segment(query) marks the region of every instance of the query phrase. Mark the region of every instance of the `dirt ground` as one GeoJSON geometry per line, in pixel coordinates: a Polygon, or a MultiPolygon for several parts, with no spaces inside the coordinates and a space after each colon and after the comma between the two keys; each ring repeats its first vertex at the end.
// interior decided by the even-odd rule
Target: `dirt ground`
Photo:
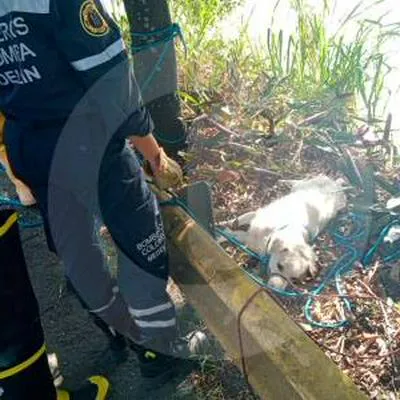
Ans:
{"type": "MultiPolygon", "coordinates": [[[[356,225],[346,219],[352,212],[362,208],[367,186],[360,189],[348,175],[349,167],[342,173],[341,164],[348,158],[331,152],[329,146],[318,147],[312,140],[328,134],[324,125],[311,125],[302,137],[297,126],[288,126],[278,134],[266,137],[264,132],[248,128],[233,128],[224,126],[223,118],[218,113],[214,115],[204,114],[196,118],[192,124],[189,139],[191,147],[187,157],[189,182],[205,180],[212,186],[213,203],[216,225],[237,229],[232,222],[240,215],[258,208],[289,192],[291,180],[304,179],[323,174],[335,179],[340,178],[352,189],[347,192],[348,207],[333,221],[339,224],[341,234],[352,231],[356,225]]],[[[336,364],[372,400],[389,400],[400,399],[399,356],[400,313],[398,307],[398,283],[396,272],[399,268],[399,261],[388,262],[379,256],[366,266],[357,261],[350,264],[346,273],[341,274],[340,281],[351,302],[351,311],[349,316],[334,284],[330,284],[310,309],[313,322],[334,323],[346,320],[346,324],[338,329],[324,329],[313,323],[305,315],[308,296],[302,295],[294,298],[278,295],[274,297],[295,322],[311,337],[336,364]]],[[[314,278],[293,282],[291,286],[300,294],[318,285],[343,262],[342,256],[348,252],[338,241],[333,240],[332,230],[328,229],[317,237],[314,243],[317,259],[318,273],[314,278]]],[[[362,171],[367,166],[393,184],[398,185],[399,169],[382,146],[371,152],[369,146],[359,139],[356,146],[344,146],[352,163],[358,163],[362,171]]],[[[239,266],[258,280],[267,278],[258,261],[247,255],[236,246],[226,243],[223,247],[239,266]]],[[[374,216],[373,224],[364,226],[362,233],[371,235],[368,241],[359,240],[354,245],[363,252],[371,248],[383,228],[382,221],[374,216]]],[[[376,204],[382,207],[391,196],[379,187],[375,187],[377,199],[376,204]]],[[[397,247],[393,243],[392,252],[397,247]]]]}

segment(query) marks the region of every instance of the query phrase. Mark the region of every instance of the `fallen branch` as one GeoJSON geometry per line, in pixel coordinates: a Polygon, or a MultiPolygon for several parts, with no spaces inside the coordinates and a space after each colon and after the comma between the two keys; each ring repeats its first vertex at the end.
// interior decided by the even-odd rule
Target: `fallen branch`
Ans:
{"type": "Polygon", "coordinates": [[[253,148],[253,147],[246,145],[234,142],[229,142],[225,144],[222,146],[226,146],[227,145],[244,151],[253,155],[256,154],[261,154],[261,153],[253,148]]]}
{"type": "Polygon", "coordinates": [[[208,116],[206,119],[210,124],[217,128],[221,131],[229,135],[236,137],[240,137],[240,134],[237,133],[219,123],[212,118],[208,116]]]}
{"type": "Polygon", "coordinates": [[[304,119],[296,124],[298,128],[299,127],[306,125],[309,125],[320,121],[325,117],[327,116],[329,112],[327,111],[322,111],[304,119]]]}
{"type": "Polygon", "coordinates": [[[276,172],[271,170],[255,167],[250,167],[247,169],[250,169],[254,171],[259,173],[271,175],[276,176],[282,176],[282,173],[276,172]]]}

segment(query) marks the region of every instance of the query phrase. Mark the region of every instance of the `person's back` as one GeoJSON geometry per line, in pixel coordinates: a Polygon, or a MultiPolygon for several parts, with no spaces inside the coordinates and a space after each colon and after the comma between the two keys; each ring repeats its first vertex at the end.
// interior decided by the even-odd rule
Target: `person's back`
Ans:
{"type": "MultiPolygon", "coordinates": [[[[81,124],[86,127],[78,136],[89,135],[91,131],[97,131],[97,137],[103,137],[99,130],[106,126],[100,120],[107,109],[107,117],[111,120],[118,120],[106,135],[110,139],[123,121],[140,110],[140,96],[137,89],[127,92],[124,88],[132,88],[135,84],[128,57],[118,26],[102,7],[101,1],[85,0],[23,0],[16,2],[0,0],[0,110],[5,114],[7,121],[4,132],[4,140],[13,170],[18,177],[35,185],[47,182],[58,137],[71,115],[84,117],[81,124]],[[112,77],[96,90],[95,101],[87,94],[102,76],[112,77]]],[[[149,120],[144,112],[128,122],[128,130],[136,131],[135,126],[149,120]]],[[[143,128],[147,134],[150,129],[149,123],[145,122],[143,128]]],[[[87,166],[92,162],[87,158],[87,166]]]]}
{"type": "Polygon", "coordinates": [[[42,120],[66,118],[94,81],[104,73],[103,67],[106,62],[109,70],[111,58],[114,65],[127,57],[119,31],[114,22],[102,8],[99,2],[74,0],[70,1],[56,0],[22,0],[17,2],[6,0],[0,0],[0,89],[2,93],[0,100],[0,109],[9,117],[26,120],[42,120]]]}
{"type": "Polygon", "coordinates": [[[84,89],[74,76],[72,68],[57,48],[54,33],[56,29],[62,30],[62,26],[57,27],[56,22],[61,20],[56,10],[57,2],[49,0],[33,1],[28,0],[16,2],[4,0],[0,3],[0,83],[1,91],[5,94],[0,97],[0,109],[10,116],[19,119],[35,119],[62,118],[67,116],[76,102],[84,94],[84,89]]]}

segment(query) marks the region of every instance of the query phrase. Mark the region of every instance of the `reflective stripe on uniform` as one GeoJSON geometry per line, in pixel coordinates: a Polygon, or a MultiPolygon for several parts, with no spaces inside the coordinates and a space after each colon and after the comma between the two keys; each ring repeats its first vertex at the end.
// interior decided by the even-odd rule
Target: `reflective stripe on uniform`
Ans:
{"type": "Polygon", "coordinates": [[[119,54],[125,49],[125,45],[123,39],[120,39],[115,42],[109,46],[103,51],[101,53],[72,62],[72,66],[79,71],[86,71],[103,64],[109,61],[113,58],[119,54]]]}
{"type": "Polygon", "coordinates": [[[30,13],[39,14],[50,14],[50,0],[7,0],[9,1],[4,1],[0,3],[0,18],[12,12],[30,13]]]}
{"type": "Polygon", "coordinates": [[[154,321],[148,322],[150,321],[144,321],[136,319],[135,318],[135,322],[139,327],[144,328],[163,328],[172,327],[176,325],[176,318],[174,318],[169,320],[163,321],[154,321]]]}
{"type": "Polygon", "coordinates": [[[4,236],[13,226],[17,221],[18,220],[18,216],[17,213],[13,213],[1,227],[0,225],[0,237],[4,236]]]}
{"type": "Polygon", "coordinates": [[[139,318],[144,316],[148,316],[173,308],[173,305],[169,302],[164,304],[150,308],[146,309],[140,309],[142,310],[136,309],[132,309],[134,308],[129,307],[129,311],[132,316],[139,318]]]}
{"type": "Polygon", "coordinates": [[[43,346],[34,354],[28,359],[25,361],[16,366],[1,372],[0,373],[0,380],[2,380],[8,378],[17,374],[23,371],[28,368],[41,358],[41,357],[46,351],[46,347],[44,343],[43,346]]]}
{"type": "Polygon", "coordinates": [[[97,309],[93,309],[89,311],[92,313],[97,314],[105,311],[111,307],[114,303],[116,301],[116,297],[114,294],[113,296],[109,302],[104,306],[97,309]]]}

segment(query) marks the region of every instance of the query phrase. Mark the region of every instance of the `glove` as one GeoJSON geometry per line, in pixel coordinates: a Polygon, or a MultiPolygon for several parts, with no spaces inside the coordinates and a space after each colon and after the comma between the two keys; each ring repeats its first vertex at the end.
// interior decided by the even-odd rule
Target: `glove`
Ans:
{"type": "Polygon", "coordinates": [[[177,187],[183,183],[183,173],[181,168],[177,162],[167,156],[164,150],[160,146],[160,151],[156,158],[152,161],[148,163],[147,168],[145,165],[145,170],[149,175],[153,177],[154,182],[159,189],[164,190],[170,188],[177,187]]]}

